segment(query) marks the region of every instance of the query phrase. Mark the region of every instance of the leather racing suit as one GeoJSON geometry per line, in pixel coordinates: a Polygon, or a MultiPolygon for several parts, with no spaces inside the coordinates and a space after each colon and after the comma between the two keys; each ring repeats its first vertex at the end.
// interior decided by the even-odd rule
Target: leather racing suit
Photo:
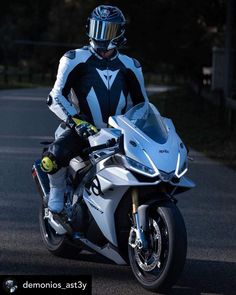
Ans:
{"type": "MultiPolygon", "coordinates": [[[[115,50],[110,58],[103,58],[96,53],[91,46],[68,51],[60,60],[56,81],[53,88],[48,97],[47,103],[51,111],[55,113],[62,121],[67,122],[69,118],[79,114],[80,117],[99,128],[106,127],[109,116],[123,114],[132,106],[144,101],[148,100],[144,84],[144,80],[140,63],[136,60],[115,50]]],[[[66,169],[71,159],[81,154],[86,144],[86,140],[78,136],[74,130],[67,127],[63,133],[50,145],[46,155],[51,155],[57,164],[57,168],[54,172],[49,174],[50,186],[50,195],[48,207],[55,212],[60,212],[63,208],[63,199],[66,183],[66,169]],[[53,197],[53,190],[56,190],[56,196],[53,197]],[[61,189],[61,194],[57,192],[61,189]]]]}

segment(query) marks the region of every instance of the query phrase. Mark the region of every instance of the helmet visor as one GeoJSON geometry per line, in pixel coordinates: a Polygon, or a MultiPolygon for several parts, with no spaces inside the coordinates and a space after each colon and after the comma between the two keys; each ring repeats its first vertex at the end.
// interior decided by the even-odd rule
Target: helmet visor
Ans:
{"type": "Polygon", "coordinates": [[[117,37],[121,34],[121,29],[122,25],[117,23],[108,22],[99,20],[90,19],[88,35],[89,37],[99,41],[111,40],[117,37]]]}

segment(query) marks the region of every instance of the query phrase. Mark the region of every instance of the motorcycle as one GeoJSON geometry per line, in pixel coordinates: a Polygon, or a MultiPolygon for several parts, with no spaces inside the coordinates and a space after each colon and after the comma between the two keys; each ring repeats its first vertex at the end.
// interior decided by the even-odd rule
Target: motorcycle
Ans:
{"type": "MultiPolygon", "coordinates": [[[[123,115],[117,115],[109,117],[108,128],[101,128],[99,132],[94,135],[89,136],[89,147],[85,152],[85,158],[79,157],[72,159],[68,168],[67,185],[64,208],[74,232],[70,234],[64,227],[55,220],[47,207],[47,197],[49,193],[49,183],[47,174],[40,169],[40,160],[36,160],[33,165],[32,173],[42,200],[40,208],[39,219],[41,237],[47,249],[52,253],[59,256],[63,256],[69,253],[78,253],[84,249],[97,252],[119,265],[130,265],[134,275],[141,285],[145,288],[152,291],[167,291],[174,285],[182,271],[186,260],[187,242],[187,236],[184,220],[177,206],[176,195],[194,187],[195,183],[185,176],[188,169],[188,153],[184,144],[176,132],[172,120],[161,116],[159,112],[152,103],[142,103],[133,107],[123,115]]],[[[60,134],[62,126],[55,133],[60,134]]]]}

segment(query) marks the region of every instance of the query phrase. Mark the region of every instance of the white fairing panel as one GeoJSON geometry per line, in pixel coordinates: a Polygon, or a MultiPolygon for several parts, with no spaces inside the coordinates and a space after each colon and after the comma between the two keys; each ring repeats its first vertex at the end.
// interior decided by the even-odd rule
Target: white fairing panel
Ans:
{"type": "Polygon", "coordinates": [[[111,182],[98,174],[94,184],[97,188],[99,182],[102,193],[100,196],[96,191],[96,189],[90,189],[90,194],[85,191],[83,197],[90,211],[97,223],[100,229],[104,235],[113,245],[118,246],[117,241],[115,226],[115,218],[114,220],[115,211],[121,199],[128,188],[128,186],[114,186],[114,183],[111,182]]]}
{"type": "MultiPolygon", "coordinates": [[[[174,129],[171,125],[168,124],[169,130],[169,134],[167,141],[163,144],[159,144],[150,138],[148,138],[138,130],[131,127],[129,128],[126,127],[124,133],[125,141],[125,146],[126,156],[130,157],[139,162],[141,162],[145,165],[150,167],[150,161],[146,155],[147,154],[151,159],[154,165],[154,166],[158,167],[158,170],[165,171],[166,173],[170,173],[176,170],[178,153],[180,152],[180,142],[174,129]],[[137,146],[135,147],[130,144],[131,140],[137,143],[137,146]],[[144,149],[146,153],[143,152],[144,149]]],[[[119,118],[121,120],[120,125],[126,125],[125,119],[119,118]]]]}
{"type": "MultiPolygon", "coordinates": [[[[124,194],[125,194],[129,187],[133,186],[154,185],[155,183],[148,183],[140,182],[135,178],[131,172],[123,168],[113,166],[115,167],[107,167],[103,169],[97,174],[97,178],[94,182],[95,188],[90,188],[90,193],[84,191],[83,197],[90,211],[104,235],[113,245],[117,246],[117,241],[115,223],[114,215],[117,207],[124,194]],[[98,187],[100,187],[102,193],[99,192],[98,187]]],[[[157,184],[161,181],[157,181],[156,184],[157,184]]]]}
{"type": "Polygon", "coordinates": [[[118,205],[125,193],[131,186],[147,185],[153,185],[165,181],[171,182],[173,176],[177,177],[182,179],[178,184],[171,184],[174,186],[193,187],[194,183],[186,178],[181,178],[186,170],[186,166],[187,152],[185,147],[175,130],[174,126],[171,120],[166,118],[162,118],[160,114],[153,105],[145,103],[136,106],[123,115],[114,116],[109,119],[109,124],[114,128],[104,128],[95,135],[89,137],[90,146],[95,146],[106,143],[108,139],[114,138],[117,139],[123,134],[124,152],[120,157],[127,162],[124,166],[110,165],[106,165],[106,159],[102,160],[96,165],[97,171],[96,178],[94,179],[89,192],[85,191],[83,195],[85,201],[90,211],[104,235],[113,245],[117,246],[117,241],[114,216],[118,205]],[[144,174],[147,176],[153,177],[153,181],[143,182],[138,181],[132,172],[133,170],[144,174]],[[172,176],[169,179],[168,175],[172,176]],[[167,177],[164,178],[166,173],[167,177]]]}
{"type": "MultiPolygon", "coordinates": [[[[156,172],[154,176],[158,175],[158,171],[162,171],[166,173],[171,173],[176,171],[177,163],[181,168],[186,160],[187,151],[181,140],[177,134],[174,126],[171,120],[166,118],[161,117],[158,111],[156,109],[155,115],[159,122],[160,122],[161,128],[164,128],[166,133],[166,138],[159,140],[155,140],[155,127],[153,130],[153,136],[148,136],[135,124],[134,120],[130,120],[126,115],[122,115],[110,118],[109,124],[116,128],[120,128],[124,136],[124,145],[125,151],[127,156],[133,159],[138,162],[140,162],[148,167],[153,168],[156,172]],[[178,161],[178,156],[179,158],[179,164],[178,161]]],[[[146,121],[146,120],[141,118],[140,120],[146,121]]],[[[136,115],[141,117],[141,114],[136,115]]]]}

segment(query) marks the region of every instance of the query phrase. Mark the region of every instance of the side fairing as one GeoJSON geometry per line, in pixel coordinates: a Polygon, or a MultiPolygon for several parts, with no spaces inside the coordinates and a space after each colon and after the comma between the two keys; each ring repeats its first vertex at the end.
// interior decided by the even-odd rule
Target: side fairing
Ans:
{"type": "Polygon", "coordinates": [[[98,172],[96,177],[93,181],[89,191],[90,192],[84,191],[83,197],[90,211],[104,235],[113,245],[117,246],[117,239],[116,234],[115,221],[114,216],[118,205],[128,189],[133,186],[137,187],[140,186],[151,186],[160,183],[160,180],[153,182],[149,182],[147,183],[138,181],[131,172],[121,167],[110,166],[103,169],[98,172]]]}
{"type": "Polygon", "coordinates": [[[97,223],[97,224],[104,235],[114,246],[118,246],[115,225],[115,220],[114,218],[116,209],[121,199],[127,190],[129,186],[116,186],[110,181],[103,177],[99,173],[92,184],[90,190],[90,192],[84,191],[83,197],[90,211],[97,223]]]}

